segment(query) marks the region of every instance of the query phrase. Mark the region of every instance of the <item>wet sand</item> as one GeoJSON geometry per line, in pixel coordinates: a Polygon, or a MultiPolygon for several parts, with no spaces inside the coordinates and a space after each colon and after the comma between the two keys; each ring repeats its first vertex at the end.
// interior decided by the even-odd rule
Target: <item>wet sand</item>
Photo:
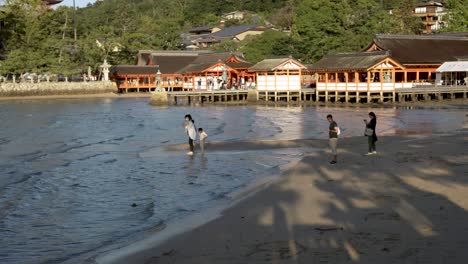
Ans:
{"type": "MultiPolygon", "coordinates": [[[[128,247],[109,252],[96,258],[96,263],[321,263],[466,263],[468,258],[468,165],[468,131],[452,135],[381,137],[377,143],[378,155],[365,156],[367,149],[367,141],[365,137],[339,139],[339,163],[330,166],[328,150],[305,153],[303,159],[284,170],[281,177],[260,190],[239,201],[206,224],[168,239],[161,243],[161,239],[146,239],[128,247]]],[[[326,148],[327,140],[306,140],[300,143],[294,142],[289,144],[326,148]]],[[[235,146],[249,148],[252,143],[239,143],[235,146]]],[[[153,238],[161,234],[155,233],[153,238]]]]}

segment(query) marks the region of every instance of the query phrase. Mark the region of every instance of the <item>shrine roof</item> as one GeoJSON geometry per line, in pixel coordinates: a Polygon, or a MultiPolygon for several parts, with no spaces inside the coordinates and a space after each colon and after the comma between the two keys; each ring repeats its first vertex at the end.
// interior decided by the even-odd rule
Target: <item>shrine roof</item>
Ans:
{"type": "Polygon", "coordinates": [[[301,63],[290,57],[282,57],[280,58],[275,58],[265,59],[261,61],[249,68],[250,71],[271,71],[275,69],[277,67],[291,60],[295,61],[295,63],[305,68],[305,66],[301,64],[301,63]]]}
{"type": "Polygon", "coordinates": [[[454,61],[458,57],[468,55],[468,32],[458,32],[456,33],[449,33],[430,35],[391,35],[379,34],[375,36],[373,41],[366,49],[366,51],[376,50],[391,51],[392,57],[403,64],[441,64],[446,61],[454,61]]]}
{"type": "Polygon", "coordinates": [[[115,65],[110,68],[110,74],[113,75],[122,75],[141,74],[156,74],[158,70],[158,66],[149,66],[129,65],[115,65]]]}
{"type": "Polygon", "coordinates": [[[363,71],[367,70],[385,59],[390,56],[389,52],[376,51],[372,52],[345,53],[327,55],[325,56],[317,62],[307,68],[311,71],[363,71]]]}

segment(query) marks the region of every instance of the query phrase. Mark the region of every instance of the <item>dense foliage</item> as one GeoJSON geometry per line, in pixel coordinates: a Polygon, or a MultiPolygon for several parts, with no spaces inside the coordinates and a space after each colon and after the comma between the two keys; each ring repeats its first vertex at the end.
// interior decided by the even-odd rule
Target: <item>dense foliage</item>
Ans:
{"type": "MultiPolygon", "coordinates": [[[[0,11],[1,30],[0,61],[0,74],[20,74],[25,72],[70,74],[84,72],[90,67],[96,70],[105,58],[112,64],[134,64],[138,50],[147,49],[180,49],[180,34],[195,26],[218,24],[223,13],[239,10],[247,11],[250,15],[244,20],[230,23],[270,23],[275,26],[261,35],[248,38],[240,43],[226,40],[212,48],[218,50],[244,52],[247,59],[253,62],[276,55],[291,55],[307,63],[311,63],[328,53],[348,51],[358,51],[368,45],[375,33],[420,33],[421,27],[419,20],[411,15],[412,8],[417,0],[226,0],[105,0],[76,10],[63,6],[56,9],[50,9],[40,4],[41,0],[6,0],[6,5],[0,11]]],[[[458,31],[467,31],[467,9],[462,0],[447,0],[447,5],[455,11],[451,13],[449,30],[458,31]]]]}

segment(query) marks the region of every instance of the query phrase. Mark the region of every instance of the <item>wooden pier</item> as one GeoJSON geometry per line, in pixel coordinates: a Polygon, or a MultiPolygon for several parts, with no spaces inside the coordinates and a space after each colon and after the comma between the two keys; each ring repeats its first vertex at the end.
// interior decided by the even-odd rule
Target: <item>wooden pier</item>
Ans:
{"type": "Polygon", "coordinates": [[[315,89],[308,88],[300,91],[289,92],[287,91],[268,91],[246,90],[227,90],[205,91],[189,91],[167,92],[168,98],[168,102],[171,104],[215,103],[220,102],[243,102],[248,100],[252,102],[258,101],[285,102],[289,102],[293,101],[297,102],[306,101],[314,101],[315,97],[315,89]],[[253,97],[255,98],[249,98],[249,96],[253,97]]]}
{"type": "Polygon", "coordinates": [[[247,100],[248,90],[227,90],[205,91],[193,91],[179,92],[167,92],[168,98],[168,102],[171,104],[189,104],[198,103],[202,104],[206,102],[210,103],[223,102],[238,101],[242,102],[247,100]]]}
{"type": "Polygon", "coordinates": [[[434,86],[426,87],[422,86],[417,86],[413,88],[403,89],[399,89],[397,92],[399,102],[414,101],[428,101],[433,100],[456,99],[467,99],[468,95],[468,86],[464,85],[457,86],[434,86]]]}
{"type": "Polygon", "coordinates": [[[435,100],[468,99],[468,86],[418,86],[420,87],[398,89],[393,92],[369,92],[317,91],[314,89],[308,88],[297,91],[268,91],[246,90],[226,90],[204,91],[187,91],[167,92],[169,104],[196,104],[225,102],[243,102],[247,101],[252,102],[260,101],[271,102],[339,102],[348,103],[346,102],[356,103],[393,102],[426,101],[435,100]]]}

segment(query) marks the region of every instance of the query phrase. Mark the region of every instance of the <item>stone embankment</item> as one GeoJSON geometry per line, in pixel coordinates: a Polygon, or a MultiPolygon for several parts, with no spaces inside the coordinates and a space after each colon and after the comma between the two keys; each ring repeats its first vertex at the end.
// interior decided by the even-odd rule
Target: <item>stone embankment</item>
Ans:
{"type": "Polygon", "coordinates": [[[112,82],[100,81],[95,81],[93,82],[52,82],[30,83],[25,82],[17,83],[0,83],[0,97],[34,96],[63,95],[76,95],[97,94],[117,92],[116,84],[112,82]]]}

